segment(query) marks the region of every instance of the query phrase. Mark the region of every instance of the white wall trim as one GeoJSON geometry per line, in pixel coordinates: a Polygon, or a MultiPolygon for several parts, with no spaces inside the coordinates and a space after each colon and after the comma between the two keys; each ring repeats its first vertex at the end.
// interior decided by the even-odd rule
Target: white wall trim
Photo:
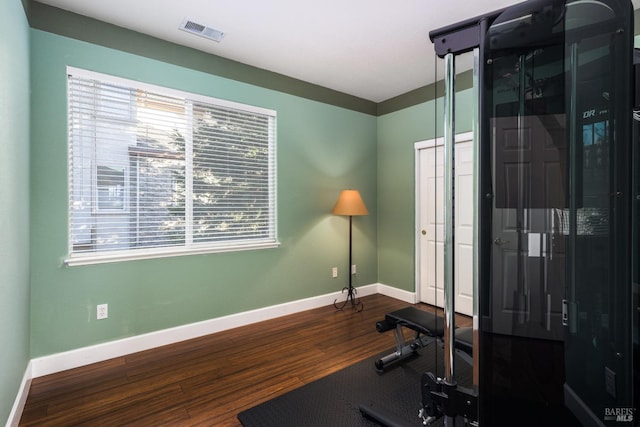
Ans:
{"type": "Polygon", "coordinates": [[[407,291],[390,286],[378,283],[378,293],[412,304],[416,304],[418,301],[416,292],[407,291]]]}
{"type": "Polygon", "coordinates": [[[23,411],[28,395],[33,377],[32,372],[32,362],[29,362],[26,369],[16,398],[6,424],[7,427],[18,427],[23,411]]]}
{"type": "MultiPolygon", "coordinates": [[[[335,299],[342,300],[346,296],[341,292],[335,292],[318,296],[207,320],[127,338],[99,344],[41,357],[33,359],[31,368],[32,378],[38,377],[55,373],[158,347],[254,323],[333,304],[335,299]]],[[[378,293],[410,303],[415,303],[416,299],[415,292],[410,292],[382,284],[376,283],[368,285],[357,287],[357,296],[362,297],[378,293]]]]}

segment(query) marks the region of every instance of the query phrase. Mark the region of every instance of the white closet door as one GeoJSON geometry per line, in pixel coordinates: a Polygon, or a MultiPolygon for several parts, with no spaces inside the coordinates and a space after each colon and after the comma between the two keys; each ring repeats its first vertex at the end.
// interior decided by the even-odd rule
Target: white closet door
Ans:
{"type": "MultiPolygon", "coordinates": [[[[425,148],[418,149],[417,194],[416,206],[418,206],[419,225],[418,248],[418,276],[420,301],[440,307],[443,305],[443,280],[444,262],[443,258],[444,222],[443,212],[444,206],[443,147],[434,141],[425,148]]],[[[473,304],[472,286],[473,200],[473,143],[467,138],[456,143],[455,152],[455,183],[456,187],[455,196],[455,274],[455,308],[457,312],[472,316],[473,304]]]]}

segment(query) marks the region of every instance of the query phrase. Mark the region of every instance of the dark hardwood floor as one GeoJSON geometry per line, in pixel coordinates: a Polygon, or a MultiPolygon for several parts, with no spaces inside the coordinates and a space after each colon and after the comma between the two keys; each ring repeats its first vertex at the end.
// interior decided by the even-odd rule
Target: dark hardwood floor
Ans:
{"type": "MultiPolygon", "coordinates": [[[[19,426],[69,426],[73,425],[110,426],[130,425],[141,426],[238,426],[237,414],[243,410],[287,392],[393,347],[393,332],[376,333],[375,322],[384,318],[384,313],[410,305],[382,295],[363,297],[364,310],[359,313],[349,309],[337,312],[331,305],[150,350],[39,378],[33,380],[21,421],[19,426]]],[[[458,315],[457,326],[471,326],[471,319],[458,315]]],[[[432,311],[433,307],[418,303],[419,308],[432,311]]]]}

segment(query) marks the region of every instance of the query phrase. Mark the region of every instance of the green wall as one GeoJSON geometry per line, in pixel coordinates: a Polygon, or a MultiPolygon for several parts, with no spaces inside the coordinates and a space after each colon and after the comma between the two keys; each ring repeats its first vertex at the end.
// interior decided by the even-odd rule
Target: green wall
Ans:
{"type": "Polygon", "coordinates": [[[0,354],[0,424],[4,424],[9,415],[30,358],[29,349],[29,149],[29,28],[21,0],[0,1],[0,235],[0,340],[2,347],[0,354]]]}
{"type": "MultiPolygon", "coordinates": [[[[348,277],[330,278],[330,268],[337,265],[342,273],[347,271],[347,219],[328,214],[341,188],[360,188],[371,215],[354,219],[354,261],[358,266],[355,286],[379,282],[408,291],[414,291],[414,143],[435,136],[434,100],[375,117],[375,116],[236,81],[142,56],[38,30],[32,30],[32,185],[31,190],[33,246],[32,250],[31,355],[36,357],[313,296],[340,290],[348,277]],[[66,65],[278,110],[278,227],[281,246],[276,249],[147,260],[67,268],[61,264],[67,252],[67,198],[66,65]],[[110,319],[95,321],[95,305],[108,302],[110,319]]],[[[471,129],[471,91],[465,88],[458,95],[457,129],[461,132],[471,129]]],[[[442,106],[440,99],[438,126],[440,135],[442,106]]]]}
{"type": "MultiPolygon", "coordinates": [[[[438,103],[432,100],[378,117],[377,130],[378,182],[378,282],[412,292],[415,288],[415,143],[442,135],[443,119],[443,110],[442,97],[438,97],[438,103]]],[[[473,93],[472,89],[463,89],[456,94],[456,133],[467,132],[472,129],[472,119],[473,93]]]]}
{"type": "Polygon", "coordinates": [[[371,215],[354,219],[354,261],[358,266],[354,286],[377,282],[376,118],[370,115],[239,82],[167,63],[38,30],[31,30],[32,145],[31,226],[33,241],[31,255],[31,357],[37,357],[253,309],[338,291],[346,284],[348,257],[348,218],[332,216],[330,212],[341,188],[359,188],[371,215]],[[67,252],[67,176],[66,69],[67,65],[272,109],[278,111],[278,233],[281,246],[275,249],[189,256],[65,268],[61,263],[67,252]],[[95,305],[109,303],[109,319],[95,321],[95,305]],[[331,266],[337,266],[342,274],[336,279],[331,278],[331,266]]]}

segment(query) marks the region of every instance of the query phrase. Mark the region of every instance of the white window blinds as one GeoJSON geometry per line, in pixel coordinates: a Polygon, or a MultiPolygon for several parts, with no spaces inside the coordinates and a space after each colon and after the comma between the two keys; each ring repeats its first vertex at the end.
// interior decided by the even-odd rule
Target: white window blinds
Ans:
{"type": "Polygon", "coordinates": [[[69,203],[69,264],[218,251],[249,249],[276,245],[275,134],[276,113],[270,110],[242,105],[69,68],[68,77],[70,198],[69,203]]]}

